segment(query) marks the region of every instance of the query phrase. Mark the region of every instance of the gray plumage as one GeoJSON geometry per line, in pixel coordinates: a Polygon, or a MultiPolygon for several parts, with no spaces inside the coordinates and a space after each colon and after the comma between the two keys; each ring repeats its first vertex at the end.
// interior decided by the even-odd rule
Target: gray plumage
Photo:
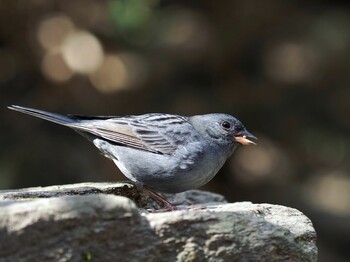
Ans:
{"type": "Polygon", "coordinates": [[[255,138],[245,128],[241,122],[231,115],[223,114],[210,114],[187,117],[167,114],[150,114],[120,117],[92,117],[72,115],[67,116],[19,106],[11,106],[10,109],[31,115],[69,127],[88,138],[105,156],[113,160],[126,177],[138,184],[160,192],[176,193],[199,187],[210,181],[216,174],[239,144],[255,144],[246,137],[255,138]]]}

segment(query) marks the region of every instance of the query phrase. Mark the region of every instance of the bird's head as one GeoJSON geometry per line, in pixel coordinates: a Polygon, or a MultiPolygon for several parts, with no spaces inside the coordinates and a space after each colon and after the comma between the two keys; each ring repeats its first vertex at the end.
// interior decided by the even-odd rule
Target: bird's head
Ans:
{"type": "Polygon", "coordinates": [[[253,140],[257,140],[257,138],[249,132],[247,130],[241,122],[236,118],[230,115],[226,114],[208,114],[206,115],[200,115],[191,117],[190,120],[197,131],[207,138],[217,143],[230,145],[233,147],[240,144],[243,145],[257,145],[253,140]]]}

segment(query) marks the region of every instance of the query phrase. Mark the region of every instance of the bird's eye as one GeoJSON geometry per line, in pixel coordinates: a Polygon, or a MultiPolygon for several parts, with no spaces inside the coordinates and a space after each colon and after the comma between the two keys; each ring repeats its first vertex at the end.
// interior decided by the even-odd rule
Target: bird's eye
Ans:
{"type": "Polygon", "coordinates": [[[223,121],[221,124],[221,126],[225,129],[230,129],[231,128],[231,124],[227,121],[223,121]]]}

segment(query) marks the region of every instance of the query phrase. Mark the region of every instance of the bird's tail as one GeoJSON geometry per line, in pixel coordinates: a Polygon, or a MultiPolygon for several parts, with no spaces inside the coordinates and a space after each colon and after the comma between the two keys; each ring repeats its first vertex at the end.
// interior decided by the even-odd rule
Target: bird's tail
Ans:
{"type": "Polygon", "coordinates": [[[30,108],[22,107],[23,106],[11,105],[13,106],[8,106],[9,109],[34,116],[40,118],[59,124],[69,126],[69,125],[77,122],[77,119],[73,117],[58,114],[30,108]]]}

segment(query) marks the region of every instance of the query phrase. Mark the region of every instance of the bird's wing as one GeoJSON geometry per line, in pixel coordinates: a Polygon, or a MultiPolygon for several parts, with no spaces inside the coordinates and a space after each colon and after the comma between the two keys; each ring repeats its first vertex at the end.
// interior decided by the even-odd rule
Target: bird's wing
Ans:
{"type": "Polygon", "coordinates": [[[96,136],[118,144],[154,153],[165,154],[170,154],[177,149],[179,145],[186,143],[186,139],[191,138],[192,125],[188,122],[186,117],[162,114],[147,114],[147,115],[123,117],[105,119],[83,120],[76,124],[70,126],[78,130],[85,131],[96,136]]]}

